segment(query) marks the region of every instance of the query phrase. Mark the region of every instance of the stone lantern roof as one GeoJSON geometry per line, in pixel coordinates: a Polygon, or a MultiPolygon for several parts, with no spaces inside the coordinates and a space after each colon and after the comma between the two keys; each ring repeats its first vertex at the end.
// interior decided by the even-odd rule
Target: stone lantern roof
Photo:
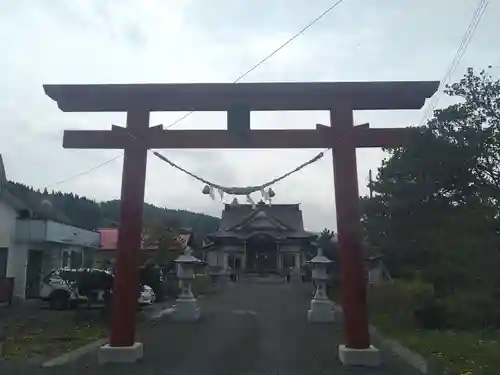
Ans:
{"type": "Polygon", "coordinates": [[[187,264],[196,264],[203,263],[202,261],[192,255],[192,249],[188,246],[187,246],[184,252],[184,253],[177,257],[174,262],[176,263],[187,264]]]}
{"type": "Polygon", "coordinates": [[[334,262],[323,255],[323,250],[320,248],[318,248],[318,252],[316,256],[307,263],[309,263],[314,265],[316,264],[320,265],[323,264],[327,265],[334,262]]]}

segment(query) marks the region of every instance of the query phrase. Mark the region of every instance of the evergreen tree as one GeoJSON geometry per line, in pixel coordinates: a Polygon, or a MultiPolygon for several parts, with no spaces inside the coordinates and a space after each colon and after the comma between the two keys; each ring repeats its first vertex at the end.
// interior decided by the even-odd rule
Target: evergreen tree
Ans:
{"type": "MultiPolygon", "coordinates": [[[[9,182],[9,190],[32,209],[36,210],[40,209],[41,201],[45,198],[52,203],[54,210],[64,214],[72,225],[83,228],[92,230],[97,228],[114,227],[118,227],[120,202],[119,200],[115,200],[104,202],[96,202],[87,198],[71,193],[64,193],[57,191],[48,192],[45,188],[43,193],[23,184],[14,182],[9,182]]],[[[220,219],[208,215],[182,210],[174,210],[157,207],[146,202],[144,205],[144,226],[147,228],[166,220],[174,219],[179,225],[179,227],[191,228],[197,234],[203,236],[207,233],[212,232],[218,229],[220,219]]]]}

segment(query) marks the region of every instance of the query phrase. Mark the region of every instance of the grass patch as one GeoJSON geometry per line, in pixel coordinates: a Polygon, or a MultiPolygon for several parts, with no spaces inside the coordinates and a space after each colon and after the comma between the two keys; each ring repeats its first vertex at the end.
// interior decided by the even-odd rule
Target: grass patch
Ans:
{"type": "Polygon", "coordinates": [[[388,312],[372,311],[370,315],[371,321],[384,332],[390,336],[396,338],[413,350],[437,363],[440,367],[444,367],[447,374],[458,375],[496,375],[500,366],[500,358],[498,351],[500,340],[500,333],[495,331],[452,331],[420,330],[412,324],[401,324],[401,319],[395,321],[388,312]]]}
{"type": "MultiPolygon", "coordinates": [[[[409,348],[420,354],[442,369],[444,374],[453,375],[495,375],[499,374],[500,362],[499,348],[500,340],[500,331],[487,331],[473,330],[469,331],[433,330],[423,330],[418,328],[413,318],[413,312],[410,305],[395,305],[393,300],[390,304],[376,299],[376,295],[370,294],[370,321],[383,332],[389,336],[398,340],[409,348]]],[[[333,300],[340,302],[340,294],[338,290],[332,290],[330,295],[333,300]]]]}
{"type": "Polygon", "coordinates": [[[34,318],[28,319],[16,319],[10,323],[6,330],[6,337],[1,358],[5,360],[22,361],[40,358],[41,359],[49,358],[77,348],[104,337],[107,335],[107,328],[104,322],[96,321],[75,324],[73,317],[72,312],[52,312],[55,316],[48,320],[45,311],[44,316],[39,319],[34,318]]]}

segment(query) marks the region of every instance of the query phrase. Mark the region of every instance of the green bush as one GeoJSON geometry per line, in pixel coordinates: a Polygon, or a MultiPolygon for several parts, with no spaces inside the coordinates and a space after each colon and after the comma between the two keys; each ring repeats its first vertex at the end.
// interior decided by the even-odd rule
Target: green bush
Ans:
{"type": "Polygon", "coordinates": [[[436,297],[432,287],[417,281],[408,282],[397,280],[393,284],[387,283],[372,286],[369,290],[370,312],[370,320],[385,333],[401,342],[430,360],[431,365],[443,370],[438,373],[455,374],[497,375],[499,365],[498,346],[500,330],[482,327],[495,325],[499,328],[498,321],[500,317],[499,298],[495,296],[493,291],[481,290],[456,290],[454,294],[436,297]],[[436,329],[440,319],[447,329],[436,329]],[[418,329],[424,326],[431,329],[418,329]],[[414,304],[407,305],[413,300],[414,304]]]}
{"type": "Polygon", "coordinates": [[[447,316],[450,326],[454,328],[463,329],[492,328],[496,328],[500,327],[500,303],[491,294],[475,290],[477,291],[463,291],[455,293],[444,298],[443,301],[447,311],[447,316]]]}
{"type": "Polygon", "coordinates": [[[437,299],[433,296],[428,297],[424,298],[420,301],[418,301],[418,305],[413,309],[413,315],[417,324],[421,328],[426,329],[430,329],[434,330],[447,328],[449,325],[449,319],[446,307],[441,300],[437,299]]]}
{"type": "Polygon", "coordinates": [[[468,329],[495,328],[500,328],[500,302],[492,293],[477,290],[457,291],[450,295],[436,297],[432,285],[419,280],[408,281],[396,280],[392,282],[385,282],[371,286],[368,291],[368,301],[370,308],[374,311],[386,311],[390,305],[391,316],[395,319],[407,319],[411,314],[417,326],[424,329],[442,329],[446,328],[468,330],[468,329]]]}
{"type": "Polygon", "coordinates": [[[409,281],[397,280],[385,281],[371,286],[368,291],[368,298],[369,304],[375,308],[379,307],[390,306],[397,308],[411,309],[425,299],[430,298],[434,295],[434,291],[432,285],[418,280],[409,281]]]}
{"type": "Polygon", "coordinates": [[[395,324],[415,326],[416,323],[421,326],[425,326],[426,321],[433,316],[438,316],[429,307],[427,301],[433,300],[434,292],[432,285],[418,280],[409,281],[397,280],[392,281],[386,281],[372,285],[368,290],[368,304],[373,313],[377,313],[390,314],[392,320],[395,324]],[[415,314],[414,309],[423,309],[423,311],[415,314]],[[419,322],[414,318],[420,318],[424,321],[419,322]]]}

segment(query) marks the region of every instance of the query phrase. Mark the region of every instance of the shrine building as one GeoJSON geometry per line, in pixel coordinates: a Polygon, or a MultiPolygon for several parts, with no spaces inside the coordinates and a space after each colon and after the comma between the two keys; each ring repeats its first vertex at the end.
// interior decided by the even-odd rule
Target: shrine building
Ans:
{"type": "Polygon", "coordinates": [[[299,269],[306,261],[304,254],[304,250],[309,247],[317,235],[304,230],[302,212],[298,204],[277,204],[269,205],[259,201],[258,205],[232,203],[226,204],[222,214],[219,230],[207,235],[210,242],[205,248],[205,259],[210,267],[219,267],[226,271],[232,269],[252,273],[276,273],[289,269],[299,269]]]}

